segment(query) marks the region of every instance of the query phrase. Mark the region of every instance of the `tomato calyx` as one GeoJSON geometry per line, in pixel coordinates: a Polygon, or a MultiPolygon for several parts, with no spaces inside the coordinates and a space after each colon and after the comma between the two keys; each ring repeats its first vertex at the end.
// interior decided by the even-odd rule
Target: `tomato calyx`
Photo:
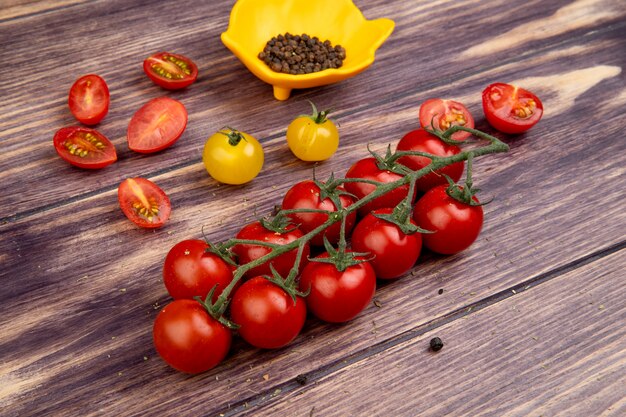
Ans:
{"type": "Polygon", "coordinates": [[[204,300],[200,296],[195,296],[194,299],[195,300],[202,305],[202,306],[207,312],[211,317],[226,327],[232,330],[237,330],[240,326],[224,317],[224,313],[226,309],[228,302],[222,301],[222,296],[218,297],[218,300],[214,303],[212,302],[212,298],[216,290],[217,286],[216,284],[209,292],[204,300]]]}
{"type": "Polygon", "coordinates": [[[233,147],[238,145],[241,141],[242,140],[246,141],[246,139],[243,134],[239,131],[233,128],[226,126],[225,127],[221,129],[218,133],[219,133],[228,137],[228,141],[229,145],[233,146],[233,147]]]}
{"type": "Polygon", "coordinates": [[[481,206],[489,203],[494,199],[492,198],[484,202],[478,202],[475,195],[481,190],[473,187],[472,174],[472,162],[473,158],[471,154],[470,154],[467,160],[467,174],[466,179],[463,185],[456,184],[451,178],[446,175],[445,176],[448,181],[449,185],[446,190],[446,194],[455,200],[470,206],[481,206]]]}
{"type": "MultiPolygon", "coordinates": [[[[310,290],[304,291],[299,290],[295,281],[292,277],[293,269],[292,270],[287,278],[283,278],[274,268],[273,264],[270,264],[270,268],[272,275],[264,275],[263,277],[267,280],[280,288],[284,291],[290,296],[293,301],[294,305],[297,303],[297,297],[305,297],[309,294],[310,290]]],[[[299,261],[294,264],[298,265],[299,261]]],[[[293,274],[294,279],[296,274],[293,274]]],[[[297,274],[297,268],[296,271],[297,274]]]]}
{"type": "Polygon", "coordinates": [[[328,109],[319,111],[315,105],[311,100],[306,100],[311,104],[312,110],[312,114],[307,115],[305,114],[297,116],[300,117],[305,117],[311,119],[314,123],[318,124],[322,124],[329,120],[327,116],[334,110],[328,109]]]}
{"type": "Polygon", "coordinates": [[[391,145],[388,145],[384,156],[382,156],[378,153],[371,150],[368,144],[368,151],[376,161],[377,166],[380,170],[393,172],[400,175],[404,176],[412,172],[412,171],[405,166],[397,162],[398,158],[401,156],[391,151],[391,145]]]}
{"type": "Polygon", "coordinates": [[[328,198],[335,206],[337,210],[341,209],[342,205],[340,198],[343,195],[351,197],[356,199],[356,196],[355,196],[339,186],[342,185],[342,181],[335,180],[334,173],[331,173],[329,178],[324,182],[319,181],[313,177],[314,184],[318,187],[320,191],[319,196],[320,202],[328,198]]]}
{"type": "Polygon", "coordinates": [[[266,229],[271,231],[275,233],[282,234],[288,233],[298,228],[289,217],[279,210],[271,219],[265,218],[259,218],[258,220],[261,225],[266,229]]]}

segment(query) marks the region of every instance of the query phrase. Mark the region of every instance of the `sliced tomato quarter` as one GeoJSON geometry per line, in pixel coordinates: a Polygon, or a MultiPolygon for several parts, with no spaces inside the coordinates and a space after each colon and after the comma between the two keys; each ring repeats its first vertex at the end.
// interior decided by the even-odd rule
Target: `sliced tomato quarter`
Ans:
{"type": "Polygon", "coordinates": [[[88,125],[93,125],[97,124],[105,117],[108,112],[110,100],[109,89],[104,79],[97,75],[93,74],[89,74],[81,77],[74,83],[70,89],[68,103],[70,110],[77,120],[82,123],[88,125]]]}
{"type": "Polygon", "coordinates": [[[191,84],[197,79],[198,71],[196,64],[190,59],[184,56],[167,52],[159,52],[145,59],[143,65],[144,71],[153,82],[165,89],[174,90],[185,88],[191,84]]]}
{"type": "Polygon", "coordinates": [[[133,116],[130,121],[127,132],[127,139],[129,148],[134,151],[141,153],[150,153],[162,150],[170,146],[176,142],[185,130],[188,118],[187,110],[181,102],[167,97],[160,97],[151,100],[138,110],[133,116]]]}
{"type": "Polygon", "coordinates": [[[97,169],[105,167],[111,164],[117,160],[117,154],[114,146],[107,137],[95,130],[90,128],[74,126],[76,127],[65,127],[56,132],[53,139],[53,143],[56,151],[61,158],[72,165],[82,168],[89,169],[97,169]]]}
{"type": "MultiPolygon", "coordinates": [[[[427,100],[420,106],[419,115],[420,127],[444,131],[455,125],[463,126],[469,128],[474,128],[474,120],[471,114],[465,106],[461,103],[456,101],[437,98],[427,100]]],[[[458,131],[451,136],[452,139],[460,141],[470,136],[470,132],[458,131]]]]}
{"type": "Polygon", "coordinates": [[[128,219],[138,226],[145,228],[157,228],[162,226],[169,219],[171,211],[171,204],[169,199],[163,190],[154,183],[147,179],[146,178],[128,178],[121,183],[118,189],[118,198],[121,209],[128,219]]]}

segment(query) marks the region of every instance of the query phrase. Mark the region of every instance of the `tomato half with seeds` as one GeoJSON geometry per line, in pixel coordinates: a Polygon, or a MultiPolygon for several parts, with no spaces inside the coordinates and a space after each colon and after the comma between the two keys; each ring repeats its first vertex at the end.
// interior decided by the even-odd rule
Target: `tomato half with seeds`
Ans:
{"type": "Polygon", "coordinates": [[[62,159],[71,164],[78,167],[88,169],[97,169],[105,167],[111,164],[117,160],[117,156],[115,148],[108,138],[99,132],[93,129],[81,127],[66,127],[57,131],[53,139],[55,150],[62,159]]]}
{"type": "Polygon", "coordinates": [[[525,132],[536,124],[541,118],[543,114],[543,105],[538,97],[529,91],[519,87],[503,83],[495,83],[488,86],[483,92],[482,96],[483,110],[489,124],[499,131],[504,133],[515,134],[525,132]]]}
{"type": "Polygon", "coordinates": [[[74,83],[70,89],[68,103],[70,110],[77,120],[86,125],[93,125],[97,124],[105,117],[108,112],[110,100],[110,96],[108,87],[104,79],[97,75],[93,74],[89,74],[81,77],[74,83]]]}
{"type": "Polygon", "coordinates": [[[180,137],[186,128],[188,117],[187,110],[181,102],[167,97],[159,97],[149,101],[136,112],[131,119],[127,131],[127,139],[129,148],[134,151],[141,153],[153,153],[164,149],[174,144],[180,137]]]}
{"type": "Polygon", "coordinates": [[[138,226],[145,228],[157,228],[162,226],[169,218],[171,211],[171,204],[168,197],[161,188],[149,180],[142,178],[128,178],[121,183],[118,189],[118,199],[121,208],[126,217],[138,226]]]}
{"type": "Polygon", "coordinates": [[[176,90],[184,88],[190,85],[197,79],[198,71],[196,64],[190,59],[182,55],[165,52],[160,52],[150,56],[144,60],[143,67],[144,71],[153,82],[163,88],[170,90],[176,90]]]}
{"type": "MultiPolygon", "coordinates": [[[[436,98],[426,100],[420,107],[419,116],[420,126],[432,129],[444,131],[454,125],[464,126],[468,128],[474,128],[474,120],[471,114],[466,107],[466,106],[459,102],[451,100],[436,98]]],[[[458,131],[451,136],[452,139],[460,141],[465,139],[470,136],[470,132],[458,131]]]]}

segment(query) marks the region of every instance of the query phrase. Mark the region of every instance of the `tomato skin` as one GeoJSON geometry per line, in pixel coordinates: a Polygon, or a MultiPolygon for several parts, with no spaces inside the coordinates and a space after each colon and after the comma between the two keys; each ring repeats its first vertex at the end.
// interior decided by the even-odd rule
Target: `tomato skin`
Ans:
{"type": "MultiPolygon", "coordinates": [[[[453,125],[460,125],[469,128],[474,128],[474,120],[471,114],[465,106],[461,103],[456,101],[436,98],[426,100],[420,107],[419,116],[420,126],[444,131],[453,125]]],[[[451,139],[460,141],[465,139],[470,136],[470,132],[458,131],[451,136],[451,139]]]]}
{"type": "Polygon", "coordinates": [[[488,86],[483,92],[482,96],[483,110],[489,124],[497,130],[504,133],[515,134],[525,132],[535,125],[541,118],[543,114],[543,104],[537,96],[530,92],[522,88],[503,83],[495,83],[488,86]]]}
{"type": "Polygon", "coordinates": [[[233,279],[233,268],[217,255],[206,251],[210,247],[205,241],[197,239],[191,239],[179,242],[171,248],[167,255],[164,263],[163,274],[164,283],[170,296],[175,299],[193,299],[195,295],[200,297],[204,300],[211,289],[217,285],[211,301],[215,302],[222,291],[233,279]]]}
{"type": "MultiPolygon", "coordinates": [[[[360,178],[384,183],[388,183],[400,180],[403,176],[388,170],[382,170],[378,168],[376,159],[371,157],[360,160],[353,164],[346,173],[345,178],[360,178]]],[[[407,197],[409,190],[409,185],[405,184],[379,197],[359,208],[358,213],[363,216],[372,211],[379,208],[394,207],[407,197]]],[[[359,200],[373,192],[377,185],[358,182],[350,182],[344,184],[345,189],[359,200]]]]}
{"type": "Polygon", "coordinates": [[[190,59],[182,55],[165,52],[160,52],[150,56],[144,60],[143,67],[145,73],[154,83],[165,89],[172,90],[176,90],[185,88],[192,84],[197,79],[198,73],[198,69],[195,63],[190,59]]]}
{"type": "Polygon", "coordinates": [[[95,74],[90,74],[81,77],[73,84],[69,91],[68,104],[71,112],[78,121],[86,125],[96,125],[105,117],[108,112],[110,100],[110,96],[108,87],[104,79],[95,74]]]}
{"type": "Polygon", "coordinates": [[[194,374],[206,371],[216,366],[226,357],[231,345],[232,336],[230,330],[209,315],[202,305],[194,300],[182,299],[173,301],[162,309],[155,320],[153,328],[153,342],[158,353],[164,361],[177,370],[188,373],[194,374]]]}
{"type": "Polygon", "coordinates": [[[77,167],[87,169],[99,169],[108,166],[117,160],[117,154],[114,146],[106,136],[93,129],[81,127],[67,127],[61,129],[55,133],[53,140],[54,147],[58,155],[67,162],[77,167]]]}
{"type": "MultiPolygon", "coordinates": [[[[370,302],[374,295],[376,288],[376,276],[374,270],[368,261],[349,267],[343,271],[338,271],[334,264],[312,261],[304,268],[299,281],[299,290],[305,292],[311,289],[306,299],[307,309],[321,320],[332,323],[340,323],[349,321],[356,317],[370,302]]],[[[324,253],[319,257],[328,257],[328,253],[324,253]]]]}
{"type": "Polygon", "coordinates": [[[118,200],[121,208],[126,217],[139,227],[148,228],[157,228],[163,226],[169,218],[171,211],[171,204],[167,195],[155,184],[149,180],[137,177],[139,178],[128,178],[123,181],[118,188],[118,200]]]}
{"type": "Polygon", "coordinates": [[[292,297],[281,288],[262,277],[254,277],[246,282],[235,292],[230,305],[232,320],[240,326],[238,331],[245,341],[256,347],[268,349],[274,349],[282,347],[293,341],[301,331],[306,319],[306,304],[303,298],[297,296],[295,305],[292,297]]]}
{"type": "Polygon", "coordinates": [[[376,214],[392,214],[393,208],[375,210],[363,218],[356,226],[352,234],[351,243],[352,249],[356,252],[369,252],[374,257],[369,261],[379,279],[392,279],[400,277],[407,273],[416,263],[421,251],[422,241],[420,233],[415,233],[408,235],[404,233],[394,224],[374,216],[376,214]]]}
{"type": "Polygon", "coordinates": [[[304,161],[322,161],[331,157],[337,150],[339,143],[339,134],[335,125],[331,120],[327,119],[322,123],[316,123],[310,116],[300,116],[295,119],[289,124],[286,135],[288,146],[296,157],[304,161]]]}
{"type": "Polygon", "coordinates": [[[206,141],[203,152],[203,163],[209,175],[219,182],[227,184],[236,185],[247,183],[256,177],[261,171],[264,161],[264,153],[261,145],[256,138],[244,132],[238,132],[244,137],[238,143],[234,144],[229,143],[229,137],[220,132],[231,133],[229,128],[211,135],[206,141]]]}
{"type": "MultiPolygon", "coordinates": [[[[443,157],[452,156],[461,152],[460,148],[456,146],[447,144],[434,135],[427,132],[423,129],[416,129],[406,134],[399,142],[397,146],[397,150],[402,151],[420,151],[443,157]]],[[[464,167],[464,162],[459,162],[447,166],[436,171],[423,176],[416,181],[416,189],[424,192],[435,186],[448,183],[444,175],[449,176],[455,183],[459,181],[463,173],[464,167]]],[[[430,158],[419,156],[403,156],[397,160],[400,163],[415,171],[423,168],[432,162],[430,158]]]]}
{"type": "Polygon", "coordinates": [[[140,153],[151,153],[160,151],[173,145],[180,137],[183,133],[186,127],[188,118],[187,110],[181,102],[167,97],[158,97],[149,101],[136,112],[131,119],[127,131],[127,139],[129,148],[134,151],[140,153]]]}
{"type": "MultiPolygon", "coordinates": [[[[434,252],[442,254],[454,254],[462,251],[467,248],[475,241],[479,234],[483,223],[483,211],[482,206],[471,206],[455,200],[446,193],[447,185],[442,185],[434,188],[425,193],[417,202],[414,208],[413,218],[419,227],[434,232],[422,235],[424,246],[434,252]]],[[[474,202],[478,203],[478,199],[473,197],[474,202]]]]}
{"type": "MultiPolygon", "coordinates": [[[[269,230],[263,226],[260,222],[256,221],[243,227],[236,236],[237,239],[256,240],[285,246],[304,235],[296,226],[288,227],[286,233],[280,233],[269,230]]],[[[246,273],[246,276],[251,277],[261,275],[267,275],[272,276],[270,265],[284,278],[288,275],[290,270],[294,266],[297,255],[297,248],[294,249],[275,258],[268,262],[262,264],[253,268],[246,273]]],[[[238,244],[232,247],[232,252],[237,255],[239,264],[243,265],[255,260],[271,252],[271,248],[258,245],[238,244]]],[[[306,243],[300,262],[299,271],[308,263],[308,257],[310,253],[310,246],[306,243]]]]}
{"type": "MultiPolygon", "coordinates": [[[[320,201],[320,188],[313,180],[305,180],[295,184],[289,189],[285,195],[282,204],[282,209],[316,209],[330,211],[338,211],[334,204],[328,197],[320,201]]],[[[304,234],[308,233],[328,220],[328,215],[324,213],[293,213],[289,215],[292,220],[304,234]]],[[[338,221],[315,236],[309,241],[311,245],[318,246],[323,245],[323,239],[325,235],[331,245],[337,243],[340,236],[341,222],[338,221]]],[[[346,219],[346,234],[350,233],[356,220],[356,212],[351,212],[346,219]]],[[[355,202],[354,198],[347,195],[340,195],[339,198],[342,208],[346,208],[355,202]]],[[[343,190],[342,186],[337,189],[343,190]]]]}

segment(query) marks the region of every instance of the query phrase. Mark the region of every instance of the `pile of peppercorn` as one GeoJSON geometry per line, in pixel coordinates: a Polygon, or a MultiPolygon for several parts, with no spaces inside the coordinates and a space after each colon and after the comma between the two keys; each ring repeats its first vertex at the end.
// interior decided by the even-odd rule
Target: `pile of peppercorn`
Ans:
{"type": "Polygon", "coordinates": [[[345,48],[340,45],[332,46],[330,40],[320,41],[318,37],[312,37],[306,34],[298,35],[294,35],[287,33],[284,35],[278,35],[269,40],[263,50],[257,57],[262,60],[274,71],[295,75],[312,73],[331,68],[337,68],[341,67],[346,56],[345,48]]]}

